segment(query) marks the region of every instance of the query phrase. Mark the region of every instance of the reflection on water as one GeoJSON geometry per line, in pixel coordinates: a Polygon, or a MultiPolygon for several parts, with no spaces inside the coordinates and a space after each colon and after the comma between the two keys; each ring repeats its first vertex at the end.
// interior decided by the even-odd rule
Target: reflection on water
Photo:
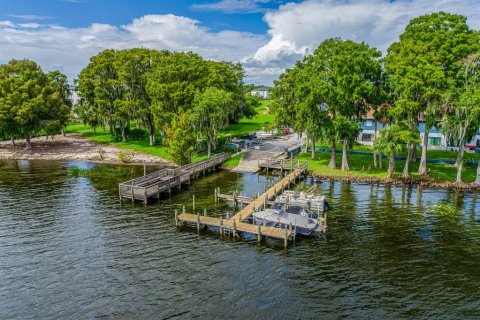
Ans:
{"type": "MultiPolygon", "coordinates": [[[[334,208],[328,215],[328,233],[313,239],[297,239],[296,244],[284,252],[282,242],[269,240],[259,246],[254,238],[237,241],[221,238],[214,232],[197,233],[193,227],[177,231],[174,226],[174,210],[185,204],[190,208],[192,195],[196,195],[198,211],[206,208],[211,215],[223,214],[228,207],[214,205],[213,189],[219,185],[223,193],[235,190],[248,193],[261,192],[272,179],[263,175],[221,172],[194,182],[187,190],[148,206],[119,203],[116,183],[125,178],[89,178],[68,176],[66,168],[73,165],[89,166],[93,164],[73,162],[67,163],[39,161],[0,161],[0,318],[93,318],[97,317],[146,318],[191,317],[210,318],[307,318],[352,316],[370,318],[391,317],[480,318],[479,288],[480,284],[480,202],[478,195],[403,187],[331,182],[322,182],[320,188],[334,208]],[[440,216],[429,213],[428,201],[452,202],[464,210],[458,216],[440,216]]],[[[304,189],[313,182],[309,179],[296,187],[304,189]]]]}

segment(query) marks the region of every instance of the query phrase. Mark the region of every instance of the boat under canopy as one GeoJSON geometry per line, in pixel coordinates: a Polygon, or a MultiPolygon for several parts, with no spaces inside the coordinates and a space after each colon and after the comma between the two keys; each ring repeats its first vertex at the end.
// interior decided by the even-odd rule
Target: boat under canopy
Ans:
{"type": "Polygon", "coordinates": [[[313,234],[315,232],[323,231],[324,226],[320,224],[318,220],[297,214],[287,212],[282,210],[274,209],[267,209],[262,211],[256,212],[253,215],[254,219],[254,223],[271,227],[281,228],[283,229],[287,228],[291,225],[295,234],[299,234],[308,236],[313,234]]]}

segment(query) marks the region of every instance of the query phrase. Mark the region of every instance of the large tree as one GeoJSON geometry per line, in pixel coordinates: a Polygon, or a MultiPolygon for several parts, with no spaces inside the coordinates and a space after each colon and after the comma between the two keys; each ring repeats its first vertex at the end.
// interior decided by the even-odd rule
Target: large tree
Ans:
{"type": "Polygon", "coordinates": [[[0,128],[12,137],[12,144],[14,135],[22,135],[26,141],[26,149],[31,149],[31,144],[30,139],[32,135],[43,131],[51,135],[60,131],[65,124],[70,112],[71,105],[69,88],[64,75],[57,71],[55,71],[45,74],[35,62],[28,60],[11,60],[8,64],[0,65],[0,128]]]}
{"type": "Polygon", "coordinates": [[[205,138],[207,143],[208,155],[209,157],[211,154],[211,150],[215,147],[217,138],[218,131],[224,128],[228,125],[228,111],[232,102],[232,94],[220,89],[209,87],[203,92],[198,92],[195,96],[193,103],[193,108],[191,117],[196,131],[199,134],[200,138],[205,138]]]}
{"type": "Polygon", "coordinates": [[[468,27],[465,16],[440,12],[418,17],[411,20],[398,42],[393,43],[389,48],[385,63],[386,71],[390,74],[397,98],[394,106],[401,109],[405,119],[415,122],[420,118],[425,118],[425,130],[422,142],[422,154],[418,173],[422,175],[427,174],[426,166],[428,142],[428,132],[442,112],[452,91],[460,85],[457,75],[461,67],[461,61],[473,52],[476,52],[478,44],[478,33],[468,27]]]}
{"type": "MultiPolygon", "coordinates": [[[[329,113],[334,117],[340,115],[353,122],[357,121],[378,98],[378,87],[382,72],[380,59],[381,54],[377,49],[369,47],[368,44],[335,38],[326,40],[321,43],[312,55],[314,71],[318,82],[323,83],[320,87],[322,94],[325,98],[329,113]]],[[[347,126],[341,126],[337,128],[337,135],[341,137],[342,147],[342,170],[349,170],[347,151],[351,140],[352,128],[347,126]],[[340,133],[338,130],[346,130],[340,133]]],[[[332,150],[336,149],[332,144],[332,150]]]]}

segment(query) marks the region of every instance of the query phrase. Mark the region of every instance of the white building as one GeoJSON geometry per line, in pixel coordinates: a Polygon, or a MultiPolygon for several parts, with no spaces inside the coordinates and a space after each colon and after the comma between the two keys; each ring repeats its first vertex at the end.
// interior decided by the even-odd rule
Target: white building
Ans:
{"type": "Polygon", "coordinates": [[[266,99],[270,97],[269,87],[260,87],[251,91],[251,95],[260,97],[266,99]]]}
{"type": "MultiPolygon", "coordinates": [[[[362,118],[361,123],[362,131],[357,138],[357,142],[364,145],[373,145],[374,138],[375,134],[375,120],[373,116],[373,112],[369,112],[366,116],[362,118]]],[[[428,145],[430,150],[445,150],[446,148],[450,149],[450,148],[445,137],[439,129],[433,127],[429,129],[428,140],[428,145]]],[[[479,130],[470,142],[466,144],[467,148],[471,150],[477,149],[480,150],[480,128],[479,130]]],[[[423,139],[425,130],[425,121],[420,120],[419,123],[420,138],[423,139]]],[[[379,131],[383,128],[383,124],[377,121],[377,135],[379,135],[379,131]]],[[[452,149],[456,149],[455,147],[451,147],[452,149]]]]}

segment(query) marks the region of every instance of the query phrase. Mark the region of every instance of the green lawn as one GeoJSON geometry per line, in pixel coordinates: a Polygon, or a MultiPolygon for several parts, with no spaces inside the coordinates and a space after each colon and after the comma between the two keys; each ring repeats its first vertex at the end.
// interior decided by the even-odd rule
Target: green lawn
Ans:
{"type": "MultiPolygon", "coordinates": [[[[450,160],[456,160],[457,155],[458,153],[454,151],[436,150],[427,150],[427,158],[431,159],[450,160]]],[[[355,144],[351,150],[356,151],[369,152],[373,152],[373,147],[359,144],[355,144]]],[[[466,162],[470,161],[475,162],[480,159],[480,154],[474,153],[465,152],[464,158],[466,162]]],[[[321,148],[325,148],[329,149],[330,147],[326,145],[318,145],[317,147],[321,148]]],[[[417,157],[421,157],[421,149],[419,148],[417,152],[417,157]]],[[[399,154],[399,156],[406,156],[406,152],[399,154]]],[[[337,150],[341,150],[341,145],[337,145],[337,150]]]]}
{"type": "MultiPolygon", "coordinates": [[[[348,155],[349,161],[350,171],[346,172],[336,169],[332,169],[328,167],[330,157],[330,153],[317,153],[317,160],[310,159],[310,154],[303,153],[296,157],[298,160],[307,160],[309,171],[313,173],[330,176],[355,176],[366,177],[385,178],[388,165],[388,159],[382,159],[383,166],[383,170],[373,168],[373,161],[372,156],[358,155],[348,155]]],[[[437,182],[454,182],[456,177],[457,170],[452,165],[444,164],[436,164],[428,163],[427,168],[429,173],[427,179],[437,182]]],[[[462,177],[464,182],[471,182],[475,181],[476,175],[476,166],[464,166],[462,177]]],[[[394,178],[400,178],[402,174],[405,161],[396,161],[394,178]]],[[[426,178],[416,175],[419,163],[410,163],[410,174],[413,179],[419,180],[426,178]]],[[[341,166],[341,154],[337,154],[337,167],[341,166]]]]}
{"type": "Polygon", "coordinates": [[[250,120],[245,118],[239,121],[239,123],[230,125],[224,130],[220,131],[219,136],[228,136],[226,135],[237,136],[247,135],[252,132],[260,130],[266,125],[274,123],[274,115],[269,113],[269,108],[273,100],[262,100],[262,105],[257,108],[257,115],[250,120]]]}
{"type": "MultiPolygon", "coordinates": [[[[115,141],[111,135],[108,129],[98,128],[95,133],[92,128],[92,127],[81,124],[69,124],[66,129],[66,133],[78,133],[91,140],[101,144],[112,144],[117,147],[160,157],[169,160],[173,160],[171,155],[167,153],[167,148],[163,146],[150,146],[148,138],[140,141],[131,141],[123,142],[115,141]]],[[[230,135],[231,136],[237,136],[246,135],[254,131],[260,130],[267,124],[271,124],[274,120],[274,116],[269,114],[269,107],[272,102],[271,100],[263,100],[261,106],[257,110],[257,115],[250,120],[246,119],[242,119],[239,123],[228,126],[226,129],[219,132],[219,137],[230,135]]],[[[202,153],[201,155],[197,155],[192,158],[193,162],[202,160],[207,157],[206,153],[202,153]]],[[[134,128],[133,123],[131,128],[134,128]]]]}
{"type": "Polygon", "coordinates": [[[243,156],[243,153],[241,153],[233,157],[226,161],[223,165],[223,167],[232,168],[237,167],[240,161],[243,156]]]}

